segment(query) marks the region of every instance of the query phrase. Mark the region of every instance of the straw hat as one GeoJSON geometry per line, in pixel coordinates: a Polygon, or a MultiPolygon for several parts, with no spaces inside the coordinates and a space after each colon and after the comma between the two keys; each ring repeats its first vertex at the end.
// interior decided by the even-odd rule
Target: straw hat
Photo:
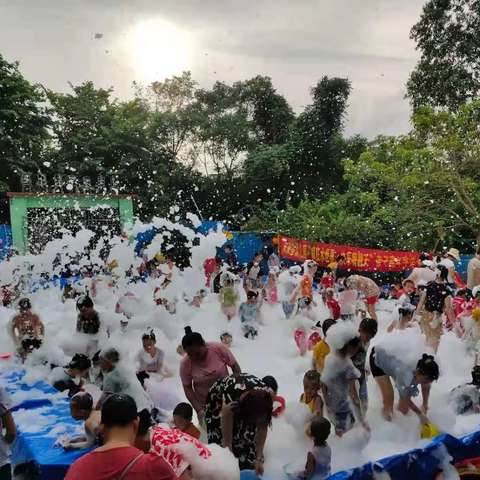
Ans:
{"type": "Polygon", "coordinates": [[[447,256],[451,256],[452,257],[458,261],[460,260],[460,253],[458,249],[454,248],[450,248],[448,252],[446,254],[447,256]]]}

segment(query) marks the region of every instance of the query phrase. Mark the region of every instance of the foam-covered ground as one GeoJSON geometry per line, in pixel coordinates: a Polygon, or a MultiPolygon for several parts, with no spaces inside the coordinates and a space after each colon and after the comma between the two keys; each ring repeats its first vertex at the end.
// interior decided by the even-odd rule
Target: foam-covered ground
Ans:
{"type": "MultiPolygon", "coordinates": [[[[275,376],[279,384],[279,394],[287,399],[287,411],[274,421],[267,440],[265,478],[279,478],[285,464],[303,466],[309,446],[304,430],[307,408],[297,402],[302,390],[303,373],[311,367],[311,354],[300,357],[293,339],[293,332],[297,325],[306,321],[298,318],[286,320],[280,305],[264,305],[262,312],[263,322],[258,337],[253,341],[245,339],[240,335],[240,323],[238,317],[229,323],[223,315],[215,295],[209,295],[200,308],[190,307],[184,301],[181,294],[184,290],[189,295],[202,286],[203,278],[201,264],[205,258],[214,256],[216,246],[224,242],[223,234],[214,234],[202,240],[201,246],[193,247],[193,267],[181,274],[177,271],[169,295],[179,297],[177,312],[174,316],[153,304],[153,290],[161,280],[150,279],[147,283],[127,284],[121,277],[115,290],[102,285],[95,301],[104,326],[109,326],[112,333],[102,346],[113,345],[119,349],[127,365],[133,365],[133,358],[141,346],[141,335],[147,326],[153,327],[157,334],[157,346],[166,352],[166,364],[176,375],[161,382],[160,389],[183,400],[184,397],[178,372],[181,357],[176,352],[185,325],[190,325],[208,341],[218,341],[221,333],[228,330],[234,337],[232,349],[243,371],[262,377],[269,374],[275,376]],[[114,313],[117,300],[126,290],[135,293],[139,301],[126,333],[122,333],[119,326],[122,315],[114,313]]],[[[403,418],[399,413],[390,424],[380,416],[381,400],[373,379],[368,377],[370,404],[367,419],[372,430],[369,437],[362,428],[355,428],[339,440],[332,435],[329,441],[333,451],[332,472],[357,466],[370,460],[374,460],[420,446],[428,441],[420,439],[418,419],[413,414],[403,418]]],[[[473,358],[459,339],[451,332],[442,337],[438,355],[441,372],[439,380],[432,386],[429,417],[442,431],[458,436],[470,433],[479,427],[480,415],[456,417],[447,404],[447,394],[456,385],[469,381],[473,358]]],[[[54,287],[30,294],[35,311],[41,316],[46,328],[46,339],[42,348],[30,361],[37,364],[42,358],[61,365],[78,349],[78,336],[75,332],[76,311],[74,301],[61,302],[61,292],[54,287]]],[[[371,344],[387,338],[402,345],[406,355],[414,355],[423,350],[423,338],[417,328],[388,334],[386,329],[392,318],[393,302],[382,301],[379,306],[379,318],[380,332],[371,344]]],[[[26,261],[35,266],[33,271],[45,270],[51,261],[47,253],[40,257],[25,257],[8,265],[0,264],[0,273],[5,276],[18,275],[13,266],[23,269],[26,261]]],[[[119,241],[112,253],[123,268],[133,260],[132,248],[119,241]]],[[[51,252],[79,250],[88,238],[87,234],[84,239],[69,238],[53,246],[51,252]]],[[[27,364],[28,378],[48,377],[46,367],[27,364]]],[[[14,313],[13,309],[0,307],[0,332],[6,332],[7,323],[14,313]]],[[[12,351],[12,345],[8,335],[0,334],[0,353],[12,351]]],[[[319,297],[315,313],[320,320],[328,317],[319,297]]],[[[151,249],[154,254],[160,243],[160,239],[151,249]]]]}

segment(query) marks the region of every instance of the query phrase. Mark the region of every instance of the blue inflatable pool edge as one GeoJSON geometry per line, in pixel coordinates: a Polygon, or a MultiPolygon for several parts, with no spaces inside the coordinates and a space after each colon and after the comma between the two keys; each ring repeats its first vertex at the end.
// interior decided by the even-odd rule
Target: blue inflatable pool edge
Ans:
{"type": "MultiPolygon", "coordinates": [[[[363,480],[372,479],[374,472],[386,471],[390,476],[392,480],[422,480],[433,479],[436,473],[440,471],[446,459],[453,463],[480,456],[480,429],[459,439],[449,434],[442,434],[436,437],[424,447],[411,450],[401,454],[395,455],[348,470],[337,472],[330,476],[328,480],[363,480]]],[[[84,452],[64,452],[60,449],[52,449],[53,437],[43,437],[45,431],[37,433],[31,433],[21,432],[14,448],[12,460],[15,465],[24,461],[34,459],[41,468],[41,480],[60,480],[70,464],[84,452]]],[[[42,410],[47,417],[55,417],[54,424],[44,428],[50,430],[60,423],[73,429],[80,424],[71,418],[67,398],[59,398],[59,394],[49,385],[44,382],[38,382],[32,385],[27,385],[22,382],[24,371],[1,375],[7,391],[12,394],[14,390],[27,390],[34,389],[44,392],[46,398],[23,399],[11,410],[42,410]]],[[[256,480],[260,478],[252,471],[242,471],[240,480],[256,480]]],[[[284,479],[265,476],[270,480],[282,480],[284,479]]]]}

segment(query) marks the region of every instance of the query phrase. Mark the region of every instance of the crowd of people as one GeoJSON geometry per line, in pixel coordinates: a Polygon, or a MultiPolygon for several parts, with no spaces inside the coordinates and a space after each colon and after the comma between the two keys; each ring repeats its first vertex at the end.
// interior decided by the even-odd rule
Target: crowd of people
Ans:
{"type": "MultiPolygon", "coordinates": [[[[333,435],[340,438],[356,426],[370,432],[367,414],[369,406],[368,375],[373,377],[383,402],[382,414],[385,420],[392,421],[395,415],[414,413],[423,425],[428,424],[430,389],[441,373],[435,356],[445,330],[452,330],[465,341],[472,353],[472,383],[459,386],[450,393],[457,413],[480,412],[480,365],[476,365],[480,352],[480,249],[469,264],[467,284],[463,283],[454,268],[460,253],[452,248],[443,256],[421,255],[418,266],[387,292],[395,304],[394,317],[387,330],[391,339],[408,328],[419,328],[425,337],[424,350],[413,360],[405,357],[398,343],[383,339],[372,342],[379,329],[377,306],[382,292],[374,279],[348,270],[346,258],[341,255],[323,269],[314,260],[306,260],[303,265],[283,265],[272,247],[259,252],[246,267],[238,264],[233,248],[227,246],[224,256],[206,260],[204,264],[205,286],[185,302],[193,309],[200,307],[206,296],[217,296],[220,314],[225,316],[225,330],[218,341],[210,341],[188,325],[177,351],[181,358],[179,374],[167,366],[164,351],[157,346],[155,330],[150,327],[141,337],[141,347],[135,357],[135,372],[124,364],[120,349],[105,344],[111,328],[104,328],[90,292],[79,291],[69,284],[63,293],[63,299],[74,299],[77,310],[76,333],[83,338],[83,348],[75,353],[66,365],[53,366],[48,380],[54,388],[69,395],[72,418],[84,422],[84,435],[61,440],[65,450],[96,448],[73,463],[67,475],[67,480],[94,479],[224,479],[223,471],[199,469],[195,459],[214,455],[213,444],[228,449],[238,461],[238,468],[263,474],[266,445],[270,424],[289,407],[278,393],[278,382],[267,370],[261,378],[245,372],[230,348],[235,338],[229,326],[238,318],[245,341],[255,342],[264,325],[263,314],[266,305],[277,305],[292,328],[292,339],[300,356],[311,355],[311,368],[303,375],[303,392],[298,401],[310,411],[305,433],[312,439],[304,470],[294,473],[292,478],[321,480],[330,474],[332,453],[327,440],[333,435]],[[178,375],[185,397],[171,409],[158,408],[147,386],[178,375]],[[87,387],[94,384],[102,393],[96,400],[87,387]],[[328,314],[325,319],[319,315],[319,303],[328,314]],[[194,446],[193,450],[177,447],[183,444],[194,446]],[[413,400],[421,394],[421,405],[413,400]]],[[[32,352],[42,347],[46,330],[29,297],[23,297],[16,302],[18,309],[8,328],[20,362],[25,362],[32,352]]],[[[0,479],[9,478],[10,468],[6,454],[2,458],[2,445],[13,442],[16,432],[5,391],[0,388],[0,419],[6,433],[0,441],[0,479]]],[[[175,281],[175,265],[170,257],[159,275],[161,281],[151,301],[173,316],[176,311],[176,301],[164,293],[175,281]]],[[[125,317],[120,329],[128,328],[129,302],[139,302],[131,292],[120,292],[116,310],[125,317]]]]}

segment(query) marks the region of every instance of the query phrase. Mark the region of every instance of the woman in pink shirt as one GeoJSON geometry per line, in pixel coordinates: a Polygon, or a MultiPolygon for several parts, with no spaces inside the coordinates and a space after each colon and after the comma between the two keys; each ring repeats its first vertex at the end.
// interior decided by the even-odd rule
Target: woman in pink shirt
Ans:
{"type": "Polygon", "coordinates": [[[232,352],[221,343],[211,342],[206,343],[200,334],[192,331],[190,327],[185,327],[185,335],[182,340],[182,346],[187,355],[182,360],[180,368],[180,375],[186,397],[190,402],[196,411],[200,422],[203,421],[206,401],[208,393],[212,385],[218,380],[231,374],[228,369],[229,366],[234,375],[241,374],[241,369],[232,352]]]}

